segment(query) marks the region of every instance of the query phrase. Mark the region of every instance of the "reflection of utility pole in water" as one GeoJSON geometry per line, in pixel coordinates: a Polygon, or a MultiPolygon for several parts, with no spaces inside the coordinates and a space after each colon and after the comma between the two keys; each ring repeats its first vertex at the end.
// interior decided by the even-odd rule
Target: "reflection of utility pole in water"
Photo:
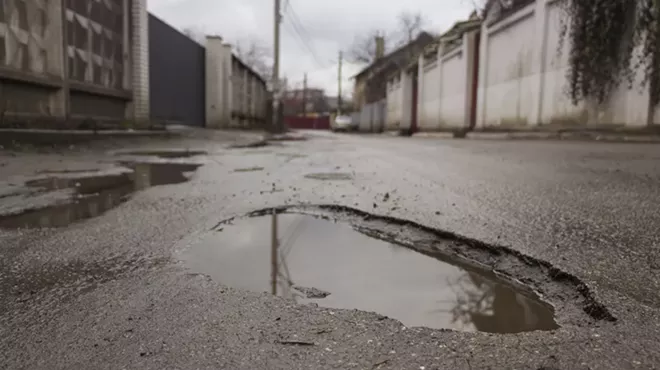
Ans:
{"type": "Polygon", "coordinates": [[[272,219],[271,257],[271,293],[276,296],[277,292],[277,287],[278,265],[278,252],[277,229],[277,214],[276,210],[273,210],[272,219]]]}
{"type": "Polygon", "coordinates": [[[143,190],[147,188],[151,185],[151,176],[150,165],[145,163],[139,163],[134,165],[134,182],[136,191],[143,190]]]}

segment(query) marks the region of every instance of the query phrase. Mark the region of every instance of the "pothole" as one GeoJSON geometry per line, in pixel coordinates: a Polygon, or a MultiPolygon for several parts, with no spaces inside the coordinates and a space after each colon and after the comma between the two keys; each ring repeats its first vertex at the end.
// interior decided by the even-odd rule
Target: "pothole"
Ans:
{"type": "Polygon", "coordinates": [[[181,183],[189,180],[188,173],[196,170],[201,165],[197,164],[167,163],[143,163],[129,162],[123,164],[131,171],[107,174],[93,174],[85,176],[59,176],[42,178],[28,181],[24,184],[29,188],[39,189],[45,192],[64,190],[70,190],[73,194],[66,202],[0,217],[0,228],[62,227],[83,219],[95,217],[127,200],[132,193],[154,186],[181,183]]]}
{"type": "Polygon", "coordinates": [[[238,168],[233,170],[233,172],[254,172],[263,171],[264,169],[264,167],[249,167],[245,168],[238,168]]]}
{"type": "Polygon", "coordinates": [[[313,173],[305,175],[305,178],[319,180],[327,181],[336,180],[350,180],[354,177],[349,173],[337,172],[326,172],[324,173],[313,173]]]}
{"type": "Polygon", "coordinates": [[[243,149],[256,148],[260,148],[272,145],[271,143],[270,143],[266,140],[258,140],[254,141],[241,143],[235,143],[229,146],[229,149],[243,149]]]}
{"type": "Polygon", "coordinates": [[[176,158],[186,158],[209,154],[205,151],[199,150],[146,150],[142,151],[127,151],[115,153],[119,155],[140,156],[151,156],[155,157],[171,159],[176,158]]]}
{"type": "Polygon", "coordinates": [[[299,303],[314,303],[330,308],[372,311],[398,320],[408,326],[417,326],[497,333],[513,333],[538,330],[552,330],[558,328],[553,306],[546,302],[532,289],[503,278],[489,270],[466,262],[456,255],[443,254],[441,258],[414,249],[396,240],[377,237],[355,219],[351,220],[348,214],[334,215],[348,222],[333,222],[328,219],[329,213],[319,209],[306,208],[289,210],[276,216],[268,215],[268,210],[225,222],[181,254],[182,261],[193,271],[206,274],[223,284],[246,290],[271,293],[295,299],[299,303]],[[275,221],[278,247],[274,253],[272,246],[272,229],[275,221]],[[303,213],[313,211],[314,215],[303,213]]]}

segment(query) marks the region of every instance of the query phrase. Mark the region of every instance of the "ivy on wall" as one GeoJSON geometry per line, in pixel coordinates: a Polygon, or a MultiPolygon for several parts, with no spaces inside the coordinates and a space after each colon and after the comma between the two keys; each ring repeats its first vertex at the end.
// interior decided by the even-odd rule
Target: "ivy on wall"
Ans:
{"type": "Polygon", "coordinates": [[[594,99],[600,103],[605,102],[612,91],[624,82],[632,88],[636,71],[641,68],[644,73],[643,85],[650,87],[651,103],[655,106],[660,100],[660,0],[562,0],[561,4],[567,15],[562,20],[560,49],[566,38],[570,43],[568,81],[569,94],[574,104],[587,99],[594,99]],[[633,53],[633,49],[641,51],[633,53]]]}

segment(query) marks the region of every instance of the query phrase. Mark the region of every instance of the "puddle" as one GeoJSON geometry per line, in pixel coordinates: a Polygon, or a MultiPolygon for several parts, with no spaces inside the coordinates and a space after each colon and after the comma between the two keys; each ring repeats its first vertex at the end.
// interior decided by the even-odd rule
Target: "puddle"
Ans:
{"type": "Polygon", "coordinates": [[[62,227],[79,220],[95,217],[127,200],[132,193],[154,186],[181,183],[189,180],[186,174],[197,169],[201,165],[195,164],[161,163],[123,163],[132,170],[120,173],[75,177],[50,177],[28,181],[25,185],[30,188],[40,189],[44,191],[52,191],[70,189],[74,192],[69,202],[65,203],[27,211],[19,214],[0,217],[0,228],[62,227]]]}
{"type": "Polygon", "coordinates": [[[271,261],[271,242],[272,216],[238,219],[217,229],[181,255],[182,260],[191,270],[209,275],[219,282],[233,287],[260,292],[273,292],[271,273],[275,270],[277,295],[295,298],[300,303],[314,302],[325,307],[372,311],[401,321],[404,325],[499,333],[513,333],[537,330],[552,330],[557,328],[552,307],[538,299],[533,293],[516,289],[502,281],[493,280],[478,271],[468,270],[424,255],[407,248],[370,237],[355,230],[349,225],[298,214],[281,214],[277,216],[279,248],[279,257],[274,270],[271,261]]]}
{"type": "Polygon", "coordinates": [[[205,155],[208,153],[206,151],[196,150],[157,150],[155,151],[138,151],[120,152],[116,154],[121,155],[146,156],[152,156],[171,159],[174,158],[187,158],[201,155],[205,155]]]}
{"type": "Polygon", "coordinates": [[[251,167],[247,168],[239,168],[234,170],[233,172],[252,172],[263,171],[264,169],[264,167],[251,167]]]}
{"type": "Polygon", "coordinates": [[[314,173],[305,175],[305,178],[319,180],[350,180],[354,177],[349,173],[334,172],[330,172],[328,173],[314,173]]]}

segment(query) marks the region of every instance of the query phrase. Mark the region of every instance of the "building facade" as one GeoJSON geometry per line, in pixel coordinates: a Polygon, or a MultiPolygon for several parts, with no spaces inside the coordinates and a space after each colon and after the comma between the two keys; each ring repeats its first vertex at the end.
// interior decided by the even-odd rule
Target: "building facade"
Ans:
{"type": "Polygon", "coordinates": [[[149,84],[148,41],[146,0],[0,0],[0,104],[3,122],[26,123],[52,126],[58,122],[73,126],[88,121],[103,122],[141,121],[149,119],[149,84]]]}
{"type": "Polygon", "coordinates": [[[266,81],[257,73],[232,53],[232,45],[224,42],[222,38],[217,36],[207,36],[206,41],[206,58],[205,62],[206,80],[206,128],[255,128],[266,123],[268,94],[266,81]]]}

